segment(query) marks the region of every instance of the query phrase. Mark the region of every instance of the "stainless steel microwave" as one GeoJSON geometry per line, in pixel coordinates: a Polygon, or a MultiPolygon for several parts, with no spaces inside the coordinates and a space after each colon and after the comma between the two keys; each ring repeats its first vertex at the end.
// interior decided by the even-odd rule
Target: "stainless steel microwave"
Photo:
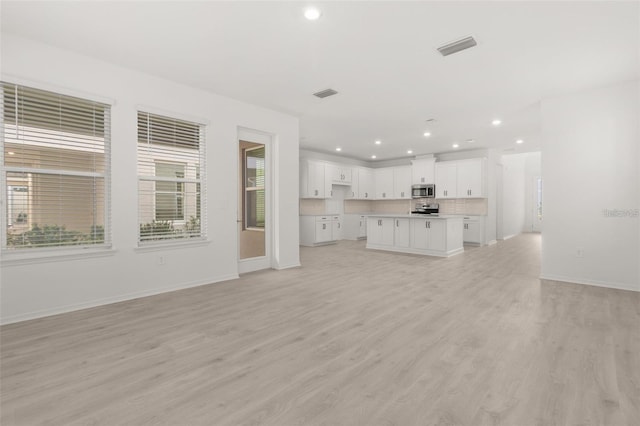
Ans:
{"type": "Polygon", "coordinates": [[[435,198],[435,184],[417,184],[412,186],[412,198],[435,198]]]}

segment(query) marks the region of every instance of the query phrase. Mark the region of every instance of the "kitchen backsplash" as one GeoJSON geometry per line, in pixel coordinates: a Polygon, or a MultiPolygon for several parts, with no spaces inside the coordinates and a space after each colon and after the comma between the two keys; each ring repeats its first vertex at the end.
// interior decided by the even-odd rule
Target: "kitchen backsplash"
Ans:
{"type": "MultiPolygon", "coordinates": [[[[444,214],[487,215],[488,207],[488,203],[487,199],[445,199],[441,200],[433,199],[425,199],[423,200],[344,200],[344,214],[370,213],[389,214],[406,214],[414,209],[415,204],[422,202],[433,203],[439,203],[439,213],[444,214]]],[[[305,215],[317,215],[341,213],[332,200],[314,199],[300,199],[300,214],[305,215]]]]}
{"type": "Polygon", "coordinates": [[[322,215],[327,214],[325,206],[325,199],[300,199],[300,215],[322,215]]]}
{"type": "Polygon", "coordinates": [[[487,215],[488,209],[488,204],[487,199],[446,199],[442,200],[436,200],[439,205],[439,214],[453,214],[476,215],[487,215]]]}
{"type": "Polygon", "coordinates": [[[344,200],[344,210],[345,214],[352,214],[367,213],[374,212],[373,203],[375,202],[371,200],[344,200]]]}

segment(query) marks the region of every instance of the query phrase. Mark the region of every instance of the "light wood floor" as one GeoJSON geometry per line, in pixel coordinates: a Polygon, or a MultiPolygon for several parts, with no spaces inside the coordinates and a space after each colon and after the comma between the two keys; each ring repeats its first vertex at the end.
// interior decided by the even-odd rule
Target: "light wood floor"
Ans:
{"type": "Polygon", "coordinates": [[[557,282],[538,281],[540,237],[528,233],[491,247],[475,248],[449,260],[366,250],[363,242],[342,242],[335,246],[301,249],[304,268],[248,274],[237,280],[1,327],[1,425],[456,425],[640,425],[640,294],[557,282]]]}

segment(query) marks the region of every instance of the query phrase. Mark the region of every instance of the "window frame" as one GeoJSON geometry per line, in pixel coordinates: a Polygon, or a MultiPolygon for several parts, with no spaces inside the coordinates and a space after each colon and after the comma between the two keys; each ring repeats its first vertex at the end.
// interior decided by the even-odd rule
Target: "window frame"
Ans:
{"type": "MultiPolygon", "coordinates": [[[[199,245],[208,241],[207,236],[206,203],[206,126],[203,120],[196,120],[184,117],[179,114],[164,111],[156,112],[155,108],[138,107],[137,111],[138,129],[138,136],[136,140],[136,162],[138,170],[137,177],[138,188],[137,193],[137,250],[154,250],[158,247],[171,246],[188,246],[199,245]],[[141,115],[146,115],[148,120],[146,124],[148,133],[145,144],[167,146],[165,142],[154,144],[149,139],[152,126],[150,119],[154,116],[161,120],[173,120],[177,122],[183,122],[198,128],[197,144],[197,165],[186,162],[179,156],[170,159],[163,155],[161,159],[146,159],[147,163],[141,164],[141,157],[140,124],[141,115]],[[184,228],[190,221],[187,214],[187,202],[188,194],[187,185],[192,184],[195,189],[193,196],[195,217],[199,222],[199,234],[191,235],[183,229],[183,233],[179,236],[162,238],[149,238],[143,239],[141,233],[141,226],[150,223],[141,221],[142,213],[142,194],[141,182],[153,182],[152,208],[153,222],[168,222],[184,228]],[[183,184],[182,198],[183,220],[173,220],[157,219],[157,193],[156,182],[173,182],[183,184]],[[182,165],[184,172],[184,178],[173,178],[158,176],[155,168],[157,164],[182,165]],[[141,174],[140,169],[142,165],[148,167],[153,164],[153,174],[141,174]],[[194,165],[195,177],[187,177],[187,170],[194,165]]],[[[175,193],[163,191],[162,193],[169,194],[175,193]]],[[[160,233],[154,237],[163,237],[160,233]]]]}
{"type": "MultiPolygon", "coordinates": [[[[2,265],[27,264],[59,259],[73,259],[81,257],[92,257],[112,254],[111,211],[111,108],[115,102],[111,99],[54,86],[13,78],[3,78],[0,82],[0,131],[2,135],[0,146],[0,189],[3,193],[1,198],[6,201],[2,207],[4,211],[0,216],[0,252],[3,256],[2,265]],[[6,166],[5,161],[5,132],[7,123],[5,117],[5,89],[6,85],[15,86],[16,93],[15,98],[18,103],[17,90],[22,87],[30,91],[47,92],[52,95],[68,98],[74,98],[84,103],[91,103],[103,109],[102,145],[104,161],[104,172],[66,170],[62,168],[44,168],[17,166],[6,166]],[[103,224],[104,234],[102,243],[9,247],[8,242],[8,190],[10,173],[23,173],[28,182],[33,174],[47,176],[80,177],[93,179],[98,178],[103,180],[103,192],[99,193],[97,189],[92,190],[95,198],[102,194],[103,208],[103,224]]],[[[49,131],[56,130],[46,127],[20,125],[16,116],[16,133],[23,127],[39,130],[45,129],[49,131]]],[[[75,133],[71,128],[61,132],[67,138],[75,133]]],[[[60,141],[70,142],[72,140],[61,137],[60,141]]],[[[28,187],[28,193],[33,189],[28,187]]]]}

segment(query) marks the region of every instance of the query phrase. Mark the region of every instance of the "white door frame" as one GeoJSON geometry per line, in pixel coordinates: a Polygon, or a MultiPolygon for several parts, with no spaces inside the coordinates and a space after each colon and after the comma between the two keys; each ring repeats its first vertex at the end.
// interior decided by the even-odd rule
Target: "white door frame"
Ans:
{"type": "MultiPolygon", "coordinates": [[[[273,232],[274,224],[273,215],[274,187],[273,183],[274,169],[273,143],[275,138],[272,134],[253,129],[238,127],[238,133],[236,151],[238,156],[236,164],[241,164],[240,153],[240,141],[253,142],[265,145],[265,252],[265,256],[244,259],[240,259],[240,227],[236,226],[238,230],[237,237],[237,249],[238,271],[239,274],[265,269],[272,268],[273,248],[273,232]]],[[[237,196],[241,196],[242,188],[238,188],[237,192],[237,196]]],[[[240,212],[236,212],[236,219],[240,216],[240,212]]],[[[235,206],[239,205],[238,199],[235,206]]]]}
{"type": "MultiPolygon", "coordinates": [[[[532,179],[532,189],[533,187],[532,196],[532,224],[531,228],[532,232],[542,232],[542,221],[538,219],[538,179],[541,180],[541,176],[534,176],[532,179]]],[[[543,212],[544,210],[544,204],[543,206],[543,212]]],[[[542,180],[541,185],[542,187],[542,180]]]]}

